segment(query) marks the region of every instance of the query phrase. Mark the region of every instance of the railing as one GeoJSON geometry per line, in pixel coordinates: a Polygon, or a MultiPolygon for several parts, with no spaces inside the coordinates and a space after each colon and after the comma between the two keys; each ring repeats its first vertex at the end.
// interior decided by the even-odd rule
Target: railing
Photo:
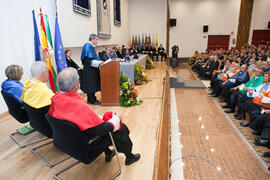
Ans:
{"type": "Polygon", "coordinates": [[[169,179],[170,151],[170,143],[169,145],[170,140],[169,131],[170,133],[169,127],[170,129],[170,119],[169,115],[170,105],[170,79],[168,71],[167,70],[166,75],[163,87],[162,103],[161,116],[159,129],[158,138],[158,143],[156,151],[155,167],[154,171],[154,175],[153,179],[156,180],[167,180],[169,179]]]}

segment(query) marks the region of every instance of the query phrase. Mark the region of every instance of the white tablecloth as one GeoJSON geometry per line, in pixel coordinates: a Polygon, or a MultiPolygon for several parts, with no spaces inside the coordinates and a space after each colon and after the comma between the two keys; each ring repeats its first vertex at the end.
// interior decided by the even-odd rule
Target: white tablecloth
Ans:
{"type": "Polygon", "coordinates": [[[139,59],[134,59],[128,62],[120,62],[120,73],[122,72],[130,79],[133,84],[134,82],[134,72],[136,65],[136,64],[143,65],[144,65],[145,69],[146,67],[146,59],[147,55],[143,55],[139,56],[139,59]]]}

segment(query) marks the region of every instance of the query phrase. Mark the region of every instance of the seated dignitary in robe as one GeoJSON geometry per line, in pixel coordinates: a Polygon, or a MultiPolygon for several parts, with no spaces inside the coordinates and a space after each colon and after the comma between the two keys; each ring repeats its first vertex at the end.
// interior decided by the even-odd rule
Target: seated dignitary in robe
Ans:
{"type": "MultiPolygon", "coordinates": [[[[237,105],[238,107],[238,102],[240,97],[246,96],[247,92],[249,89],[253,90],[257,90],[254,88],[256,88],[262,84],[264,79],[264,72],[262,68],[256,68],[255,70],[255,74],[253,78],[251,80],[244,84],[242,84],[236,87],[234,87],[232,93],[228,99],[226,100],[227,104],[224,108],[230,108],[230,112],[234,112],[236,107],[237,105]]],[[[239,107],[238,110],[239,112],[239,107]]],[[[239,115],[238,112],[237,114],[239,115]]]]}
{"type": "MultiPolygon", "coordinates": [[[[257,124],[255,123],[257,122],[253,122],[254,118],[258,115],[264,110],[270,109],[270,86],[269,79],[268,79],[263,82],[267,82],[269,83],[264,83],[253,90],[249,90],[247,94],[247,95],[251,97],[252,98],[241,98],[239,104],[240,108],[242,108],[245,113],[246,116],[244,121],[239,124],[244,127],[249,126],[252,128],[253,128],[254,123],[257,124]]],[[[266,74],[265,75],[266,78],[266,75],[269,77],[269,74],[266,74]]]]}
{"type": "Polygon", "coordinates": [[[219,79],[213,84],[212,91],[211,95],[214,97],[218,97],[219,96],[221,91],[225,84],[228,80],[236,75],[240,70],[240,64],[235,62],[233,62],[231,68],[226,72],[224,76],[223,76],[219,79]]]}
{"type": "Polygon", "coordinates": [[[211,78],[210,85],[211,89],[214,85],[216,81],[217,82],[222,76],[226,75],[227,72],[228,74],[230,69],[232,65],[232,64],[230,60],[226,60],[224,67],[222,70],[216,71],[216,73],[212,75],[215,75],[211,78]]]}
{"type": "Polygon", "coordinates": [[[20,100],[22,93],[23,89],[23,85],[20,81],[22,78],[23,73],[23,69],[21,66],[17,65],[9,65],[5,70],[5,74],[7,78],[2,84],[1,87],[3,92],[11,95],[17,99],[20,103],[22,103],[21,98],[20,100]]]}
{"type": "Polygon", "coordinates": [[[48,73],[48,69],[45,63],[41,61],[37,61],[32,64],[31,69],[31,78],[27,79],[24,85],[23,91],[22,93],[21,100],[26,104],[34,108],[38,109],[43,107],[48,106],[51,104],[51,97],[55,94],[47,87],[46,82],[48,81],[49,77],[48,73]]]}
{"type": "MultiPolygon", "coordinates": [[[[223,84],[222,89],[220,95],[222,98],[221,102],[222,101],[226,101],[225,102],[229,103],[230,96],[232,93],[232,88],[237,86],[243,83],[245,83],[249,81],[249,75],[247,71],[247,66],[248,65],[244,64],[240,67],[240,71],[234,76],[229,79],[225,82],[223,84]]],[[[230,113],[232,113],[229,111],[225,111],[230,113]]]]}
{"type": "Polygon", "coordinates": [[[129,165],[139,160],[140,158],[140,154],[132,154],[132,143],[129,137],[129,130],[125,124],[121,123],[121,119],[117,114],[110,112],[104,113],[103,119],[98,116],[84,100],[80,95],[76,93],[80,85],[79,82],[79,77],[75,69],[71,68],[66,68],[59,73],[58,78],[58,82],[61,92],[52,97],[52,103],[50,108],[49,113],[52,117],[62,120],[66,120],[75,124],[89,137],[89,140],[94,138],[99,137],[95,142],[90,145],[91,153],[97,157],[103,152],[105,152],[106,160],[108,163],[111,159],[114,154],[115,153],[108,148],[112,145],[108,132],[113,132],[113,136],[115,141],[116,146],[118,151],[124,153],[126,157],[125,164],[129,165]]]}

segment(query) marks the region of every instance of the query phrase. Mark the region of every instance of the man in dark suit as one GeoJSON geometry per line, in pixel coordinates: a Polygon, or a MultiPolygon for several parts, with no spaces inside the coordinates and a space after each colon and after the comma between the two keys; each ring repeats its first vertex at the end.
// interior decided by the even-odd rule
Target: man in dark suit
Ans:
{"type": "Polygon", "coordinates": [[[165,58],[164,61],[167,59],[167,56],[164,48],[162,44],[160,44],[160,47],[158,49],[158,53],[161,57],[161,61],[163,61],[163,56],[165,58]]]}
{"type": "Polygon", "coordinates": [[[128,56],[128,52],[126,51],[128,51],[125,46],[126,45],[122,45],[122,52],[121,53],[123,57],[124,57],[128,56]]]}
{"type": "Polygon", "coordinates": [[[110,48],[106,48],[105,50],[105,54],[104,52],[102,59],[104,60],[102,61],[106,61],[113,58],[111,56],[110,54],[111,50],[110,52],[110,48]]]}
{"type": "Polygon", "coordinates": [[[206,79],[206,74],[204,73],[209,72],[210,79],[211,77],[212,79],[212,75],[213,71],[218,69],[219,64],[218,59],[218,55],[214,55],[216,56],[210,56],[208,61],[205,66],[201,68],[199,72],[199,76],[204,80],[206,79]]]}

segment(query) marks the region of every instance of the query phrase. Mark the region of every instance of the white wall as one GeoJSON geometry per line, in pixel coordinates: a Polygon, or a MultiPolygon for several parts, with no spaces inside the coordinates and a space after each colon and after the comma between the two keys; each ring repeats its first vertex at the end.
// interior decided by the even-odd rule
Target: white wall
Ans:
{"type": "MultiPolygon", "coordinates": [[[[3,82],[6,78],[5,73],[5,69],[8,65],[13,64],[17,64],[22,66],[24,70],[24,73],[22,81],[23,83],[30,75],[30,66],[33,61],[34,63],[34,36],[33,29],[32,10],[34,9],[35,11],[38,28],[40,27],[39,17],[38,19],[39,8],[42,7],[43,12],[44,12],[48,15],[52,36],[54,37],[55,8],[55,0],[29,0],[25,1],[19,0],[14,0],[12,1],[1,1],[1,6],[0,15],[1,19],[0,40],[0,82],[3,82]]],[[[6,105],[1,95],[0,96],[0,113],[7,111],[6,105]]]]}
{"type": "Polygon", "coordinates": [[[232,31],[235,34],[230,37],[230,46],[232,46],[232,39],[237,37],[237,31],[240,8],[240,0],[225,0],[227,1],[219,0],[171,0],[170,5],[170,18],[177,18],[177,26],[170,28],[170,48],[173,45],[179,45],[180,49],[179,57],[189,57],[193,55],[195,50],[201,51],[201,52],[206,50],[207,46],[208,35],[230,35],[232,31]],[[203,33],[203,25],[209,25],[208,33],[203,33]]]}
{"type": "MultiPolygon", "coordinates": [[[[0,36],[0,58],[1,62],[0,67],[0,82],[3,82],[6,78],[4,72],[6,67],[11,64],[17,64],[23,66],[24,72],[22,82],[30,76],[30,67],[34,59],[34,38],[32,14],[33,8],[36,12],[36,18],[39,31],[40,29],[40,23],[38,15],[40,6],[43,12],[48,15],[53,41],[54,39],[54,30],[56,9],[55,0],[29,0],[25,1],[19,0],[14,0],[12,1],[1,1],[0,12],[1,21],[0,36]]],[[[73,12],[72,5],[72,1],[62,0],[57,0],[58,13],[59,19],[59,24],[62,36],[64,47],[75,47],[74,52],[77,62],[81,62],[79,60],[82,45],[88,40],[90,33],[97,33],[97,26],[96,19],[97,21],[96,8],[96,0],[91,0],[92,15],[89,18],[73,12]]],[[[103,45],[122,44],[127,44],[129,36],[129,0],[121,0],[121,21],[122,23],[120,27],[114,25],[113,22],[114,17],[113,14],[113,0],[111,0],[111,6],[112,38],[108,40],[100,40],[99,43],[101,45],[98,49],[102,48],[103,45]]],[[[0,114],[8,110],[1,95],[0,96],[0,114]]]]}
{"type": "Polygon", "coordinates": [[[270,22],[270,11],[269,13],[270,5],[270,0],[254,0],[252,16],[250,31],[249,39],[249,43],[251,43],[252,39],[253,30],[263,29],[267,29],[268,23],[269,20],[270,22]]]}
{"type": "Polygon", "coordinates": [[[167,11],[167,0],[130,0],[130,34],[131,38],[133,34],[140,34],[145,33],[153,35],[155,39],[157,33],[159,43],[161,43],[165,46],[166,45],[166,41],[167,11]]]}
{"type": "MultiPolygon", "coordinates": [[[[73,11],[73,2],[65,0],[57,0],[57,6],[59,17],[59,24],[62,35],[64,47],[81,47],[88,40],[90,33],[97,33],[97,17],[96,4],[96,0],[90,0],[91,6],[91,16],[85,16],[77,13],[73,11]]],[[[99,46],[106,45],[114,45],[112,44],[118,45],[127,44],[129,36],[129,13],[130,15],[129,6],[129,0],[121,0],[121,26],[114,26],[114,17],[113,0],[110,0],[111,24],[111,35],[112,35],[110,39],[99,39],[99,46]]]]}

